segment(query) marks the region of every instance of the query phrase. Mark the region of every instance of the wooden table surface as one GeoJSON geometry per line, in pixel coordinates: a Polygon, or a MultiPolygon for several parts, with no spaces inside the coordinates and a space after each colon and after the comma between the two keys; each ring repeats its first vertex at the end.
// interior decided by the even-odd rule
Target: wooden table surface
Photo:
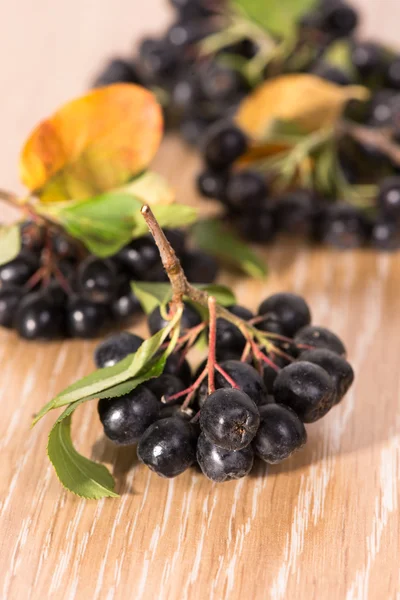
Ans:
{"type": "MultiPolygon", "coordinates": [[[[134,449],[115,449],[102,438],[94,402],[76,412],[73,433],[79,451],[106,463],[115,474],[120,500],[85,501],[63,491],[45,455],[46,440],[53,414],[29,431],[31,415],[56,392],[92,369],[93,342],[69,341],[44,345],[20,341],[13,333],[0,330],[1,377],[0,464],[0,599],[5,600],[51,599],[218,600],[288,600],[395,600],[400,598],[400,526],[399,509],[400,453],[400,313],[399,309],[400,255],[375,254],[371,251],[339,252],[287,245],[273,247],[264,253],[272,272],[263,283],[224,274],[222,281],[234,284],[239,300],[254,308],[267,294],[288,289],[304,295],[313,309],[314,322],[334,329],[346,342],[357,380],[347,398],[322,421],[308,427],[309,439],[306,449],[279,467],[258,466],[250,478],[216,486],[192,470],[171,481],[163,480],[138,464],[134,449]]],[[[129,49],[133,31],[157,29],[169,17],[161,0],[148,0],[143,8],[130,1],[60,2],[20,0],[0,6],[2,71],[0,173],[1,186],[18,189],[16,165],[18,147],[34,122],[83,88],[94,65],[111,51],[129,49]]],[[[195,201],[191,177],[198,167],[198,158],[175,139],[167,140],[155,164],[177,187],[179,199],[195,201]]],[[[380,18],[381,34],[394,37],[397,0],[359,0],[367,15],[365,28],[372,31],[380,18]]],[[[133,329],[143,334],[143,322],[133,329]]]]}

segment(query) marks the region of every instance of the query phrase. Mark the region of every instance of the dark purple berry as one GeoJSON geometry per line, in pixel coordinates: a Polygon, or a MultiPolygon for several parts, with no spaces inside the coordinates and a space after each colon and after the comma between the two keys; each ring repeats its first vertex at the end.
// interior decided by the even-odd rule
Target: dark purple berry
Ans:
{"type": "Polygon", "coordinates": [[[356,42],[353,46],[351,54],[351,61],[361,78],[368,78],[372,76],[379,75],[381,70],[384,66],[384,49],[379,45],[372,42],[356,42]]]}
{"type": "MultiPolygon", "coordinates": [[[[260,405],[264,402],[267,395],[267,389],[261,376],[250,364],[231,359],[233,360],[227,360],[221,363],[222,368],[236,384],[239,390],[243,392],[250,397],[256,405],[260,405]]],[[[197,393],[197,403],[201,409],[208,397],[208,378],[206,378],[201,385],[197,393]]],[[[232,386],[221,373],[215,371],[215,385],[216,389],[232,389],[232,386]]]]}
{"type": "MultiPolygon", "coordinates": [[[[186,250],[186,235],[184,230],[180,229],[164,229],[164,233],[172,247],[178,256],[183,255],[186,250]]],[[[161,259],[159,262],[161,263],[161,259]]]]}
{"type": "Polygon", "coordinates": [[[94,353],[94,361],[97,367],[100,368],[111,367],[125,358],[130,354],[136,353],[144,341],[140,336],[127,332],[121,332],[119,333],[113,334],[108,337],[98,345],[94,353]]]}
{"type": "Polygon", "coordinates": [[[116,58],[109,61],[105,66],[101,72],[96,78],[92,87],[100,87],[118,83],[131,83],[136,84],[141,82],[135,66],[132,62],[120,58],[116,58]]]}
{"type": "Polygon", "coordinates": [[[157,419],[160,408],[160,404],[152,392],[146,387],[142,385],[131,392],[119,398],[105,399],[101,399],[98,404],[98,410],[104,429],[104,434],[117,445],[128,445],[136,443],[149,426],[157,419]]]}
{"type": "Polygon", "coordinates": [[[315,200],[312,193],[307,190],[302,190],[298,189],[287,193],[279,198],[276,204],[276,223],[279,230],[295,235],[307,236],[311,233],[313,224],[313,219],[315,211],[315,200]]]}
{"type": "Polygon", "coordinates": [[[340,86],[346,86],[350,85],[354,82],[350,74],[343,69],[328,63],[320,62],[313,70],[313,74],[317,75],[320,78],[340,86]]]}
{"type": "Polygon", "coordinates": [[[223,448],[230,450],[239,450],[247,446],[253,439],[257,431],[260,419],[258,410],[256,404],[242,391],[235,389],[219,389],[209,396],[201,409],[200,416],[200,425],[203,432],[211,442],[223,448]]]}
{"type": "Polygon", "coordinates": [[[368,239],[370,227],[362,211],[350,205],[344,204],[333,204],[327,208],[323,217],[318,226],[317,236],[321,242],[343,249],[352,248],[356,248],[364,245],[368,239]]]}
{"type": "Polygon", "coordinates": [[[80,292],[85,299],[98,303],[110,303],[115,297],[117,290],[117,275],[112,261],[103,260],[93,256],[90,256],[82,261],[78,270],[78,284],[80,292]]]}
{"type": "Polygon", "coordinates": [[[301,361],[290,364],[282,369],[275,380],[273,389],[273,393],[276,403],[288,406],[295,411],[302,421],[308,423],[316,421],[324,416],[333,406],[335,399],[335,387],[331,378],[323,368],[315,364],[308,362],[301,361]]]}
{"type": "Polygon", "coordinates": [[[351,366],[346,359],[334,352],[323,348],[306,351],[301,354],[301,361],[312,362],[310,363],[316,364],[323,368],[331,377],[335,387],[335,399],[334,404],[340,402],[354,381],[354,372],[351,366]]]}
{"type": "Polygon", "coordinates": [[[227,175],[223,172],[215,171],[208,169],[199,174],[197,181],[197,187],[200,194],[205,197],[214,199],[223,200],[225,194],[225,190],[227,181],[227,175]]]}
{"type": "Polygon", "coordinates": [[[382,219],[373,224],[371,235],[371,242],[374,247],[380,250],[394,251],[400,249],[400,225],[395,221],[387,221],[382,219]]]}
{"type": "Polygon", "coordinates": [[[173,375],[182,380],[186,387],[188,387],[192,380],[192,375],[190,366],[187,360],[182,358],[182,356],[178,353],[172,353],[167,359],[164,369],[164,374],[169,374],[173,375]]]}
{"type": "Polygon", "coordinates": [[[184,419],[177,417],[170,417],[155,422],[146,430],[139,442],[137,450],[139,459],[153,471],[160,476],[167,478],[172,478],[182,473],[190,467],[196,460],[196,449],[197,437],[195,428],[184,419]]]}
{"type": "Polygon", "coordinates": [[[105,304],[99,304],[78,296],[71,299],[67,307],[67,324],[69,333],[72,337],[85,338],[90,338],[98,336],[104,328],[109,323],[109,312],[105,304]]]}
{"type": "Polygon", "coordinates": [[[16,258],[7,263],[0,265],[0,285],[13,285],[20,286],[25,284],[39,267],[38,261],[34,255],[23,250],[16,258]]]}
{"type": "Polygon", "coordinates": [[[116,261],[120,264],[133,279],[142,280],[146,279],[146,277],[150,269],[160,264],[160,256],[156,245],[149,237],[143,237],[132,241],[132,242],[128,245],[121,249],[115,256],[116,261]]]}
{"type": "Polygon", "coordinates": [[[141,313],[141,306],[139,301],[133,292],[130,283],[127,282],[120,285],[115,298],[111,304],[111,313],[114,319],[118,322],[123,322],[136,315],[141,313]]]}
{"type": "Polygon", "coordinates": [[[288,458],[295,452],[305,445],[307,438],[306,430],[302,422],[294,411],[287,407],[277,404],[271,403],[260,407],[260,425],[252,445],[254,450],[255,454],[268,463],[272,464],[276,464],[288,458]]]}
{"type": "Polygon", "coordinates": [[[228,180],[225,193],[225,198],[228,206],[236,210],[247,211],[250,213],[253,211],[253,216],[256,220],[259,216],[255,211],[265,203],[268,193],[268,189],[264,178],[256,172],[248,170],[244,170],[232,174],[228,180]]]}
{"type": "Polygon", "coordinates": [[[12,328],[15,314],[21,301],[23,297],[23,290],[17,286],[9,285],[0,289],[0,326],[12,328]]]}
{"type": "Polygon", "coordinates": [[[51,340],[60,338],[65,335],[65,313],[64,308],[54,303],[41,292],[34,292],[29,294],[21,301],[15,314],[14,323],[15,328],[21,337],[30,340],[51,340]]]}
{"type": "Polygon", "coordinates": [[[251,445],[239,450],[233,451],[222,448],[210,442],[204,434],[200,434],[197,445],[197,461],[204,475],[209,479],[216,482],[222,482],[239,479],[249,474],[252,468],[254,459],[254,454],[251,445]]]}
{"type": "Polygon", "coordinates": [[[259,316],[265,316],[267,320],[271,318],[276,320],[281,324],[284,335],[291,338],[297,331],[311,322],[311,315],[309,307],[303,298],[298,295],[290,293],[278,293],[269,297],[260,304],[258,311],[259,316]]]}
{"type": "Polygon", "coordinates": [[[197,73],[201,93],[206,101],[213,103],[221,103],[228,102],[230,106],[239,100],[241,95],[248,88],[245,81],[239,72],[215,61],[206,63],[200,64],[197,73]]]}
{"type": "Polygon", "coordinates": [[[342,356],[346,356],[346,349],[343,343],[338,336],[326,328],[317,326],[311,326],[311,325],[303,328],[297,332],[294,338],[294,342],[298,345],[309,346],[309,348],[305,348],[303,349],[326,348],[342,356]]]}
{"type": "Polygon", "coordinates": [[[179,60],[179,53],[175,47],[171,46],[170,42],[163,39],[160,40],[149,38],[142,40],[139,50],[139,62],[141,74],[148,82],[153,83],[158,82],[164,78],[169,78],[175,73],[179,60]]]}
{"type": "Polygon", "coordinates": [[[218,261],[212,256],[198,250],[191,250],[185,252],[181,260],[184,271],[189,282],[194,283],[201,283],[206,284],[213,283],[218,276],[219,268],[218,261]]]}
{"type": "Polygon", "coordinates": [[[264,208],[261,210],[256,212],[252,211],[248,212],[242,212],[235,216],[235,223],[241,235],[247,240],[254,243],[266,244],[272,241],[276,233],[276,222],[274,213],[270,210],[264,208]]]}
{"type": "Polygon", "coordinates": [[[337,1],[323,3],[321,10],[321,29],[328,34],[335,38],[339,38],[346,37],[351,34],[358,24],[358,16],[356,11],[351,6],[340,0],[335,0],[337,1]]]}
{"type": "Polygon", "coordinates": [[[205,160],[208,166],[212,169],[218,170],[225,169],[230,166],[233,162],[246,152],[247,146],[247,140],[245,135],[239,128],[232,124],[226,124],[211,131],[205,144],[204,153],[205,160]]]}
{"type": "Polygon", "coordinates": [[[400,90],[400,56],[397,56],[392,60],[388,66],[386,74],[386,85],[390,88],[397,90],[400,90]]]}
{"type": "Polygon", "coordinates": [[[185,385],[177,376],[166,373],[163,374],[146,382],[146,386],[154,393],[158,400],[160,400],[164,397],[168,399],[169,397],[174,395],[186,389],[185,385]]]}
{"type": "Polygon", "coordinates": [[[380,213],[386,217],[400,220],[400,176],[392,176],[394,177],[389,177],[383,180],[380,185],[377,201],[380,213]]]}

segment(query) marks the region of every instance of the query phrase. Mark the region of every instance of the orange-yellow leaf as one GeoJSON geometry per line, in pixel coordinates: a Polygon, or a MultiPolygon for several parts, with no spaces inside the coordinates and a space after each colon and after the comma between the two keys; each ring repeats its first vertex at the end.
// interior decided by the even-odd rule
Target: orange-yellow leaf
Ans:
{"type": "Polygon", "coordinates": [[[251,144],[245,154],[240,157],[236,162],[238,167],[246,167],[252,164],[282,153],[288,151],[292,146],[292,144],[281,142],[270,141],[272,142],[264,142],[260,144],[251,144]]]}
{"type": "Polygon", "coordinates": [[[294,123],[306,132],[312,131],[333,125],[339,118],[347,101],[353,98],[363,100],[368,98],[369,93],[366,88],[359,86],[339,86],[309,74],[293,74],[278,77],[267,81],[259,87],[241,103],[236,116],[236,121],[243,130],[255,140],[263,140],[268,134],[269,129],[275,120],[288,121],[294,123]]]}
{"type": "Polygon", "coordinates": [[[55,114],[38,125],[28,139],[22,151],[20,161],[20,170],[22,182],[44,202],[85,199],[122,185],[146,168],[155,155],[161,141],[163,124],[161,109],[152,93],[140,86],[129,84],[117,84],[97,89],[64,105],[55,114]]]}

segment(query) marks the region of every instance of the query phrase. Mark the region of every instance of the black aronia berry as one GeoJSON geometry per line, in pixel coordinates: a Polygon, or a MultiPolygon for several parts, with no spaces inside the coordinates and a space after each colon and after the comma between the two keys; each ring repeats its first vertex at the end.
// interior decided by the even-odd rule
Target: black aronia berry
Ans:
{"type": "MultiPolygon", "coordinates": [[[[234,305],[227,310],[205,291],[192,286],[186,278],[180,262],[148,206],[143,206],[142,213],[160,249],[161,259],[172,284],[172,300],[155,313],[163,318],[163,323],[158,322],[152,337],[146,340],[129,332],[121,332],[107,338],[97,346],[94,357],[99,371],[71,387],[64,394],[73,394],[73,401],[99,397],[98,410],[105,436],[117,445],[137,445],[137,454],[141,462],[161,477],[170,478],[176,477],[197,464],[205,476],[213,482],[226,482],[244,477],[251,472],[255,456],[273,465],[285,460],[305,445],[307,438],[305,424],[319,420],[341,401],[353,382],[354,372],[344,356],[345,348],[339,337],[328,330],[311,325],[311,311],[305,299],[287,292],[270,296],[260,303],[260,314],[256,318],[247,307],[234,305]],[[219,327],[222,320],[237,329],[245,339],[238,357],[223,360],[219,358],[218,345],[220,341],[219,327]],[[195,346],[201,333],[207,333],[207,358],[197,368],[192,362],[190,350],[195,346]],[[295,333],[294,339],[256,327],[270,312],[285,333],[295,333]],[[194,320],[186,308],[193,305],[200,307],[194,320]],[[91,395],[91,385],[95,386],[95,392],[91,395]],[[82,399],[78,394],[82,385],[82,399]]],[[[51,442],[49,455],[64,483],[56,453],[51,442]]],[[[61,392],[54,403],[41,412],[40,417],[65,399],[61,392]]],[[[105,493],[103,484],[100,496],[113,494],[112,487],[105,493]]],[[[71,489],[70,477],[65,484],[71,489]]]]}

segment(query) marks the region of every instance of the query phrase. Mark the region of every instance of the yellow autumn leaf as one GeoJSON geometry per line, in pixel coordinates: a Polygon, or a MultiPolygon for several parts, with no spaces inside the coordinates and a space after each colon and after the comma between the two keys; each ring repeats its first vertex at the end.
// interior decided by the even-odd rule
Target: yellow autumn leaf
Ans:
{"type": "Polygon", "coordinates": [[[310,132],[331,126],[338,120],[346,103],[351,99],[367,100],[370,92],[362,86],[339,86],[309,74],[293,74],[278,77],[267,81],[260,86],[251,94],[243,100],[236,115],[236,122],[245,132],[255,140],[264,140],[272,123],[277,120],[293,122],[305,132],[310,132]]]}
{"type": "Polygon", "coordinates": [[[88,198],[122,185],[148,167],[158,149],[162,136],[163,122],[161,109],[152,93],[142,87],[131,84],[116,84],[95,90],[62,106],[55,114],[38,125],[25,143],[20,158],[20,172],[23,183],[44,202],[53,202],[88,198]]]}

